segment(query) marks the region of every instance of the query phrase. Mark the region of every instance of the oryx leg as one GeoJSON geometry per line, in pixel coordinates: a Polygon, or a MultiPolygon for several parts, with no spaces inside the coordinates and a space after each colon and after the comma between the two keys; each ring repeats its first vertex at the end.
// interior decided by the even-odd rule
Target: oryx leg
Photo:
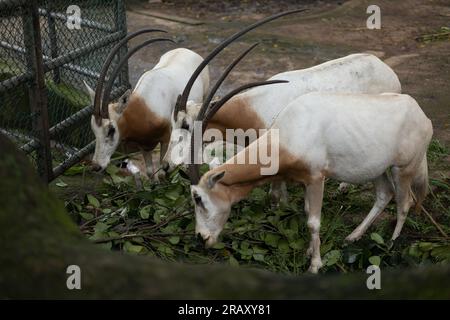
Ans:
{"type": "Polygon", "coordinates": [[[313,182],[306,186],[305,197],[305,209],[308,218],[307,223],[309,229],[311,234],[310,245],[307,254],[311,256],[311,264],[308,272],[317,273],[322,264],[320,253],[320,235],[321,211],[323,199],[324,183],[324,179],[322,178],[313,182]]]}
{"type": "Polygon", "coordinates": [[[168,163],[164,163],[163,159],[164,159],[166,152],[167,152],[169,143],[167,142],[160,142],[160,152],[159,163],[157,167],[157,170],[159,170],[155,175],[156,179],[159,181],[161,181],[165,179],[166,177],[166,172],[168,168],[168,163]],[[167,165],[167,166],[165,169],[164,166],[167,165]]]}
{"type": "Polygon", "coordinates": [[[151,179],[155,177],[153,175],[156,171],[156,169],[153,162],[153,155],[152,151],[146,151],[142,150],[142,153],[143,155],[146,168],[147,174],[150,180],[151,179]]]}
{"type": "Polygon", "coordinates": [[[407,216],[409,210],[414,201],[411,195],[411,185],[413,178],[412,173],[408,172],[404,169],[400,169],[396,167],[392,168],[392,173],[395,186],[397,209],[397,221],[396,226],[394,232],[392,236],[392,240],[395,240],[399,235],[401,231],[407,216]]]}
{"type": "Polygon", "coordinates": [[[168,149],[169,142],[160,142],[160,164],[164,163],[163,162],[164,157],[168,149]]]}
{"type": "Polygon", "coordinates": [[[272,203],[273,204],[278,204],[281,202],[285,204],[288,202],[288,195],[287,191],[286,182],[282,181],[273,181],[271,184],[270,190],[269,192],[271,197],[272,203]]]}
{"type": "Polygon", "coordinates": [[[348,236],[347,235],[346,241],[352,242],[360,239],[369,227],[384,209],[392,198],[394,194],[392,187],[392,185],[387,176],[385,172],[384,174],[376,179],[374,183],[375,184],[376,198],[374,205],[369,213],[360,225],[348,236]]]}

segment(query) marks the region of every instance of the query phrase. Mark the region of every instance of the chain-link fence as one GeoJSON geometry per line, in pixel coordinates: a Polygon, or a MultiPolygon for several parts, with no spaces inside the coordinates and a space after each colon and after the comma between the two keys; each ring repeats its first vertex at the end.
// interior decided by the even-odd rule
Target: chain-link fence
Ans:
{"type": "MultiPolygon", "coordinates": [[[[83,80],[94,88],[104,60],[114,45],[126,35],[126,16],[123,0],[96,0],[76,1],[76,7],[71,0],[0,0],[0,131],[13,139],[32,160],[44,180],[50,181],[92,151],[94,146],[93,137],[89,125],[92,106],[84,88],[83,80]]],[[[129,87],[128,71],[126,67],[116,81],[112,97],[113,99],[121,94],[129,87]]],[[[127,53],[125,47],[112,65],[127,53]]]]}

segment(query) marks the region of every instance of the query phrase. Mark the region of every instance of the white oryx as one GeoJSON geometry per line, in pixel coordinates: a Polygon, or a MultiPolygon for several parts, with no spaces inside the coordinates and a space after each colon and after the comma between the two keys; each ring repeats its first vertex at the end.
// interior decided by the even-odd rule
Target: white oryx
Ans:
{"type": "MultiPolygon", "coordinates": [[[[225,129],[260,129],[269,128],[278,114],[292,101],[298,97],[309,92],[319,91],[324,92],[373,93],[391,92],[400,94],[401,86],[399,80],[394,71],[387,65],[375,56],[370,54],[352,54],[345,57],[329,61],[310,68],[280,73],[267,80],[285,80],[290,82],[279,86],[267,86],[254,88],[233,97],[208,121],[207,128],[219,129],[225,135],[225,129]]],[[[169,147],[164,160],[168,162],[171,167],[187,162],[189,157],[190,143],[195,121],[201,109],[201,104],[189,101],[186,110],[178,112],[176,119],[172,118],[172,132],[169,147]],[[177,157],[181,149],[184,157],[177,157]],[[177,151],[172,156],[172,150],[176,147],[177,151]]]]}
{"type": "MultiPolygon", "coordinates": [[[[401,85],[397,76],[391,68],[375,56],[370,54],[352,54],[345,57],[329,61],[313,67],[301,70],[296,70],[280,73],[270,78],[269,81],[276,80],[288,80],[287,84],[254,88],[231,98],[207,123],[207,129],[219,129],[224,137],[226,129],[243,129],[245,136],[250,129],[257,129],[251,132],[258,134],[259,129],[269,128],[280,111],[296,98],[306,93],[315,91],[332,92],[366,93],[401,92],[401,85]]],[[[172,120],[172,131],[168,150],[163,160],[165,170],[171,170],[177,165],[190,163],[190,152],[191,138],[194,128],[194,121],[206,112],[210,100],[206,99],[202,108],[200,104],[190,101],[174,109],[172,120]]],[[[212,98],[218,88],[226,76],[231,70],[254,46],[247,50],[228,67],[209,94],[208,98],[212,98]]],[[[204,63],[197,70],[201,69],[203,65],[209,63],[218,51],[220,51],[237,38],[232,36],[221,44],[209,55],[205,58],[204,63]]],[[[272,189],[272,195],[274,199],[284,198],[286,190],[284,185],[275,184],[272,189]]],[[[186,86],[183,95],[189,93],[190,86],[186,86]]],[[[248,28],[243,30],[241,34],[248,31],[248,28]]],[[[252,133],[247,135],[252,140],[252,133]]],[[[195,73],[190,81],[196,77],[195,73]]],[[[254,140],[258,137],[253,134],[254,140]]]]}
{"type": "Polygon", "coordinates": [[[397,223],[392,237],[393,241],[399,236],[409,210],[414,201],[416,210],[420,208],[428,190],[428,174],[426,152],[433,133],[432,124],[414,99],[408,95],[390,93],[377,95],[315,92],[301,96],[292,102],[280,113],[270,130],[224,164],[207,172],[198,183],[194,176],[191,192],[195,204],[196,220],[196,232],[202,236],[208,246],[214,245],[229,216],[232,205],[247,196],[254,187],[271,180],[294,181],[305,185],[305,210],[311,235],[311,241],[307,254],[311,255],[310,272],[317,273],[321,265],[319,229],[321,220],[321,211],[325,178],[357,184],[371,181],[375,184],[376,198],[374,206],[361,224],[347,238],[348,242],[358,240],[395,195],[397,207],[397,223]],[[239,157],[247,159],[261,148],[268,150],[279,150],[271,158],[278,156],[278,173],[269,176],[262,173],[263,166],[259,160],[252,164],[237,164],[239,157]],[[387,174],[390,170],[393,179],[387,174]]]}
{"type": "MultiPolygon", "coordinates": [[[[148,169],[150,173],[154,170],[150,152],[160,143],[161,147],[161,159],[165,153],[169,141],[171,130],[170,119],[178,96],[185,86],[190,76],[203,60],[201,56],[191,50],[183,48],[174,49],[162,55],[159,61],[153,69],[146,72],[141,76],[133,91],[129,90],[122,95],[116,103],[108,103],[113,83],[119,72],[130,56],[146,45],[159,41],[172,41],[166,38],[160,38],[148,40],[130,50],[113,71],[104,91],[103,84],[108,68],[114,56],[128,40],[142,33],[156,31],[153,29],[143,29],[129,35],[114,48],[104,65],[95,92],[86,84],[94,106],[94,113],[91,120],[91,127],[96,139],[95,152],[92,161],[92,168],[96,171],[106,168],[112,155],[116,150],[120,143],[124,143],[135,150],[142,151],[148,169]]],[[[195,83],[189,97],[197,102],[201,102],[209,86],[209,70],[205,68],[195,83]]]]}

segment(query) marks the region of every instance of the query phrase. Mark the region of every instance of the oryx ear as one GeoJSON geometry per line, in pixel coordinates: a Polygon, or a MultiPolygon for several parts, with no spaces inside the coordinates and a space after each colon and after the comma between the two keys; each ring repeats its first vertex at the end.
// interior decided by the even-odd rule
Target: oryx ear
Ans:
{"type": "Polygon", "coordinates": [[[224,171],[217,173],[213,174],[208,177],[208,188],[211,189],[215,186],[215,184],[223,178],[225,174],[225,171],[224,171]]]}
{"type": "Polygon", "coordinates": [[[131,93],[131,89],[128,89],[118,100],[118,102],[116,108],[116,112],[119,114],[123,113],[128,104],[131,93]]]}
{"type": "Polygon", "coordinates": [[[95,93],[93,89],[83,80],[84,85],[86,90],[85,90],[88,94],[90,98],[92,106],[94,103],[95,93]]]}

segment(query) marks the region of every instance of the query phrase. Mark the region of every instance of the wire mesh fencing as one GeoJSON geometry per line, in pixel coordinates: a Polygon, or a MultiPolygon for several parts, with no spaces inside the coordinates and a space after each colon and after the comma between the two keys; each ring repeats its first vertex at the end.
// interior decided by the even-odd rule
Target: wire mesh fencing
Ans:
{"type": "MultiPolygon", "coordinates": [[[[114,45],[126,35],[126,15],[123,0],[93,0],[77,1],[75,6],[68,0],[0,0],[0,132],[12,138],[31,159],[43,180],[50,181],[91,152],[94,147],[93,136],[89,127],[92,106],[85,90],[83,81],[95,87],[102,65],[114,45]]],[[[112,99],[122,94],[129,86],[128,71],[126,66],[114,84],[112,99]]],[[[126,52],[125,47],[112,64],[117,63],[126,52]]]]}

